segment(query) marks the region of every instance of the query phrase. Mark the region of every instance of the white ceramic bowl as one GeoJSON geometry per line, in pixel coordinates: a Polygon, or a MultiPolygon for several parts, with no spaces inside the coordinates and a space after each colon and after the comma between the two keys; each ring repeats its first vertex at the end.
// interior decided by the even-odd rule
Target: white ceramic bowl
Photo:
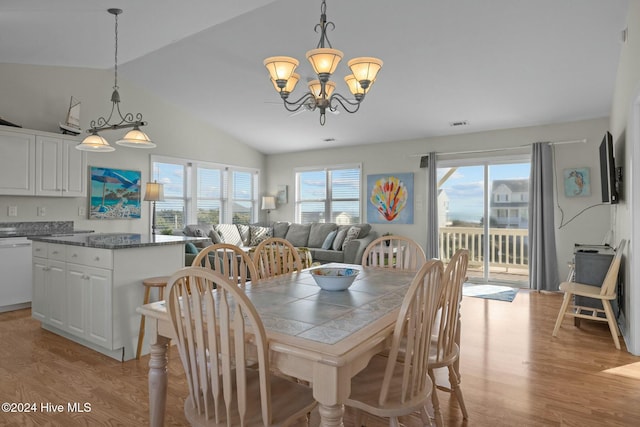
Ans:
{"type": "Polygon", "coordinates": [[[342,291],[348,289],[355,279],[360,270],[352,268],[330,267],[320,267],[309,271],[319,287],[328,291],[342,291]]]}

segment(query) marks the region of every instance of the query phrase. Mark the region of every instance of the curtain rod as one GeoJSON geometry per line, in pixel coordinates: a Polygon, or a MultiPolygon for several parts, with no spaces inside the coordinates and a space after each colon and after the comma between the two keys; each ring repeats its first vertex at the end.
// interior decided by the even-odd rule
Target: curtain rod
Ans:
{"type": "MultiPolygon", "coordinates": [[[[473,154],[480,153],[485,153],[502,151],[509,150],[520,149],[531,145],[534,143],[530,143],[515,147],[508,147],[492,149],[478,150],[465,151],[449,152],[436,152],[436,154],[441,155],[473,154]]],[[[588,139],[583,139],[578,140],[556,141],[551,141],[547,143],[550,145],[559,145],[579,143],[586,143],[588,139]]],[[[429,153],[417,153],[409,155],[409,157],[417,157],[428,156],[429,153]]]]}

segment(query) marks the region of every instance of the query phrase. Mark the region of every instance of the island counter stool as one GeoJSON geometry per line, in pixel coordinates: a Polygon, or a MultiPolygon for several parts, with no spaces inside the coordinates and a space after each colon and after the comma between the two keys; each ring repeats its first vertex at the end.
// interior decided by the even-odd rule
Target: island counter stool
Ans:
{"type": "MultiPolygon", "coordinates": [[[[164,290],[168,283],[169,276],[158,276],[149,278],[143,280],[143,286],[145,287],[143,304],[150,304],[151,288],[158,288],[158,300],[164,300],[164,290]]],[[[141,315],[139,334],[136,355],[136,359],[140,359],[145,330],[145,316],[141,315]]]]}

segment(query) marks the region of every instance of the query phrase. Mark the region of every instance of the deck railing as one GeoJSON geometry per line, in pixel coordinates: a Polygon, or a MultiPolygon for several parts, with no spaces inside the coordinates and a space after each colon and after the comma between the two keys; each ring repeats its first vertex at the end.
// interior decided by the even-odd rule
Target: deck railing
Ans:
{"type": "MultiPolygon", "coordinates": [[[[489,267],[502,267],[506,272],[510,268],[528,269],[528,229],[489,228],[489,267]]],[[[476,227],[439,227],[439,248],[440,256],[446,263],[458,248],[465,248],[469,250],[469,265],[479,267],[484,264],[484,228],[476,227]]]]}

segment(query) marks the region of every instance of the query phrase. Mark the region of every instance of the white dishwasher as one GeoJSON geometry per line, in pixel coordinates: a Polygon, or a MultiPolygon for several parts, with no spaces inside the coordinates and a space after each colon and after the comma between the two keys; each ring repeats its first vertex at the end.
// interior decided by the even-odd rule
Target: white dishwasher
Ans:
{"type": "Polygon", "coordinates": [[[32,299],[32,249],[31,241],[24,237],[8,237],[6,238],[0,238],[0,312],[9,311],[29,307],[32,299]]]}

